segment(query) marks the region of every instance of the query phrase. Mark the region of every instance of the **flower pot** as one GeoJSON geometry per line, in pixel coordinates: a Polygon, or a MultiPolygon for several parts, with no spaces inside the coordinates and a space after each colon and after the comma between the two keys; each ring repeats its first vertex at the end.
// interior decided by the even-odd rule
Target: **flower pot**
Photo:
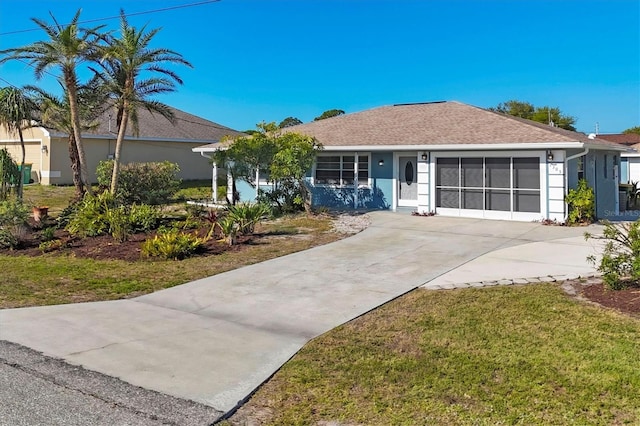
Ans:
{"type": "Polygon", "coordinates": [[[39,206],[37,207],[33,207],[33,215],[35,222],[41,222],[48,214],[48,206],[39,206]]]}

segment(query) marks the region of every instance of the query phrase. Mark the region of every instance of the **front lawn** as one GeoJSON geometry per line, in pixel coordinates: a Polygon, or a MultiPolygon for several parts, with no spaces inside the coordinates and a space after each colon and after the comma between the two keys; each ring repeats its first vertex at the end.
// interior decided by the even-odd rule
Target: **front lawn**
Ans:
{"type": "Polygon", "coordinates": [[[295,425],[325,424],[348,425],[429,425],[564,424],[597,425],[638,424],[640,420],[640,320],[570,299],[555,284],[446,291],[417,290],[314,340],[307,345],[252,397],[227,423],[234,425],[246,424],[295,425]]]}
{"type": "MultiPolygon", "coordinates": [[[[332,218],[326,215],[311,216],[297,215],[265,221],[256,226],[256,232],[242,243],[230,248],[223,243],[215,243],[226,248],[217,254],[211,254],[211,250],[180,261],[164,260],[150,260],[141,257],[140,250],[126,246],[133,246],[131,241],[121,244],[107,236],[100,239],[93,237],[85,240],[98,241],[100,245],[66,247],[48,252],[43,252],[37,248],[8,250],[4,249],[0,256],[0,308],[7,308],[118,299],[141,295],[233,269],[331,242],[345,236],[332,231],[332,218]],[[119,252],[126,247],[124,261],[111,256],[119,252]]],[[[32,204],[47,205],[53,208],[53,217],[65,207],[73,196],[73,187],[63,187],[32,185],[25,188],[25,200],[32,204]]],[[[184,185],[184,197],[205,191],[205,182],[198,183],[190,182],[184,185]]],[[[183,208],[185,203],[176,203],[176,207],[183,208]]],[[[34,231],[37,236],[42,231],[34,231]]]]}

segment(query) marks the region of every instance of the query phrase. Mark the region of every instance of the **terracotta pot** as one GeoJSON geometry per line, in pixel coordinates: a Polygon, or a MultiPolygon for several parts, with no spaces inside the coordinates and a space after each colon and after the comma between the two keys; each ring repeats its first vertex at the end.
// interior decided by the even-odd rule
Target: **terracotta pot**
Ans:
{"type": "Polygon", "coordinates": [[[37,222],[41,222],[41,220],[48,216],[48,206],[39,206],[37,207],[33,207],[33,216],[35,221],[37,222]]]}

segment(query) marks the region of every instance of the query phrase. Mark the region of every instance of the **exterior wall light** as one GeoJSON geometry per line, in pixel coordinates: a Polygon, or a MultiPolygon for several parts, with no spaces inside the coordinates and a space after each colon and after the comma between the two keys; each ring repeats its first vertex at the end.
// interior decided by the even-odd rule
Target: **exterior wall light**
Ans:
{"type": "Polygon", "coordinates": [[[547,150],[547,159],[548,161],[552,161],[554,160],[554,156],[552,151],[551,150],[547,150]]]}
{"type": "Polygon", "coordinates": [[[378,165],[380,166],[384,166],[384,161],[385,160],[381,159],[378,161],[378,165]]]}
{"type": "Polygon", "coordinates": [[[43,154],[47,154],[48,153],[48,149],[47,145],[42,145],[41,147],[41,151],[43,154]]]}
{"type": "Polygon", "coordinates": [[[422,156],[421,154],[421,158],[423,161],[427,161],[429,157],[428,154],[429,153],[423,152],[422,156]]]}

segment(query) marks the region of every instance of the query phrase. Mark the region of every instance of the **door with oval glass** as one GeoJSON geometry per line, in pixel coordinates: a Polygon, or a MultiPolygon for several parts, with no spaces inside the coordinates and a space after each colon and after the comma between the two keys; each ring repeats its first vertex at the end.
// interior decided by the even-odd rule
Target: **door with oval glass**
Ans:
{"type": "Polygon", "coordinates": [[[417,206],[418,193],[417,186],[417,156],[400,156],[398,159],[398,206],[417,206]]]}

